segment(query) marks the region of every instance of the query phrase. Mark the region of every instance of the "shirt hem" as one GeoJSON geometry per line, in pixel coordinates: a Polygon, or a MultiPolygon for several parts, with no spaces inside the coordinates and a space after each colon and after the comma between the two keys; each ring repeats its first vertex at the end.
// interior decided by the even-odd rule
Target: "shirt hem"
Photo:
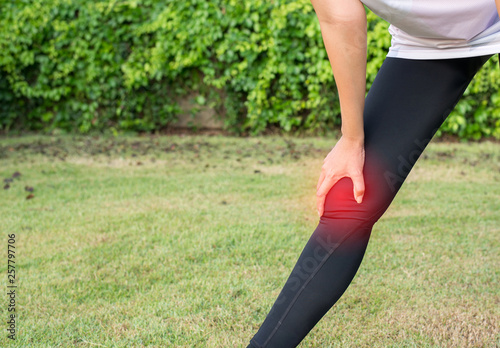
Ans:
{"type": "Polygon", "coordinates": [[[398,49],[389,48],[389,53],[388,51],[387,57],[415,59],[423,60],[438,59],[466,58],[471,57],[484,56],[489,55],[500,54],[500,44],[494,46],[475,48],[465,51],[463,49],[459,50],[444,50],[442,51],[434,49],[432,50],[405,50],[400,48],[398,49]]]}

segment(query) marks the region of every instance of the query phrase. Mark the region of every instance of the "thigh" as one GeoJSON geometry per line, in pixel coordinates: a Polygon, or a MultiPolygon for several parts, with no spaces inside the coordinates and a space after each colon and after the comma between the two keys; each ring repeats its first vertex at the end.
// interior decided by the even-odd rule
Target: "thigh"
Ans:
{"type": "Polygon", "coordinates": [[[355,202],[352,192],[352,181],[348,178],[343,178],[328,192],[325,203],[325,220],[339,216],[347,211],[355,218],[374,223],[385,211],[394,197],[427,144],[452,110],[476,73],[490,56],[442,60],[416,60],[396,58],[386,58],[365,100],[364,120],[365,138],[365,164],[364,169],[365,191],[363,203],[359,205],[355,202]]]}
{"type": "Polygon", "coordinates": [[[387,161],[392,162],[401,155],[413,151],[416,145],[423,150],[422,146],[427,144],[458,102],[473,77],[490,56],[440,60],[417,60],[387,57],[383,64],[367,96],[365,103],[364,121],[365,131],[365,147],[380,152],[387,161]]]}

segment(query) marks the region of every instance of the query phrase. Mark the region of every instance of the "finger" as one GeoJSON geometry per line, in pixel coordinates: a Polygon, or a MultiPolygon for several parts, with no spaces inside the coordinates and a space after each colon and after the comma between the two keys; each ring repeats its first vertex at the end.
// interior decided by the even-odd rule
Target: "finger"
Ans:
{"type": "Polygon", "coordinates": [[[326,195],[335,184],[340,178],[339,178],[335,176],[329,176],[327,175],[324,180],[317,193],[317,208],[320,216],[323,214],[324,210],[324,205],[326,197],[326,195]]]}
{"type": "Polygon", "coordinates": [[[326,175],[325,171],[323,170],[322,170],[318,181],[316,189],[317,189],[317,192],[321,186],[321,185],[323,182],[326,175]]]}
{"type": "Polygon", "coordinates": [[[353,182],[353,191],[354,197],[358,204],[362,202],[365,190],[364,179],[362,173],[357,175],[350,176],[353,182]]]}
{"type": "Polygon", "coordinates": [[[318,214],[320,217],[322,216],[324,212],[324,208],[325,196],[317,196],[317,210],[318,214]]]}

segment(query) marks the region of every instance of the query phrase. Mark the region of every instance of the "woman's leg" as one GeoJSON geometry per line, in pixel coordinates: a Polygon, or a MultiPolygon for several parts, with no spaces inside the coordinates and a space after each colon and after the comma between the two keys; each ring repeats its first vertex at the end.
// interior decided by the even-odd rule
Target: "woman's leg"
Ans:
{"type": "Polygon", "coordinates": [[[387,209],[413,166],[428,143],[460,98],[474,75],[489,57],[442,60],[414,60],[395,58],[386,58],[366,98],[364,117],[365,137],[365,163],[364,168],[365,190],[363,202],[359,204],[354,200],[351,178],[343,178],[336,183],[326,196],[324,215],[303,250],[287,281],[268,315],[248,347],[261,348],[283,348],[296,347],[316,324],[344,293],[356,273],[364,255],[373,225],[387,209]]]}

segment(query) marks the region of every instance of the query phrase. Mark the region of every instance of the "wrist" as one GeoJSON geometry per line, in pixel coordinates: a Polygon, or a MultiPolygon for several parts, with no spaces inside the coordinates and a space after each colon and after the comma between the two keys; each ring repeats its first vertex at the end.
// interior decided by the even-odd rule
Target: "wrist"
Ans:
{"type": "Polygon", "coordinates": [[[364,144],[364,133],[359,133],[361,134],[342,134],[342,137],[343,139],[348,141],[354,143],[364,144]]]}
{"type": "Polygon", "coordinates": [[[341,129],[340,127],[341,134],[344,139],[349,140],[355,142],[359,142],[364,141],[364,134],[363,119],[359,115],[360,120],[352,119],[357,122],[352,122],[348,123],[346,122],[342,122],[341,129]]]}

